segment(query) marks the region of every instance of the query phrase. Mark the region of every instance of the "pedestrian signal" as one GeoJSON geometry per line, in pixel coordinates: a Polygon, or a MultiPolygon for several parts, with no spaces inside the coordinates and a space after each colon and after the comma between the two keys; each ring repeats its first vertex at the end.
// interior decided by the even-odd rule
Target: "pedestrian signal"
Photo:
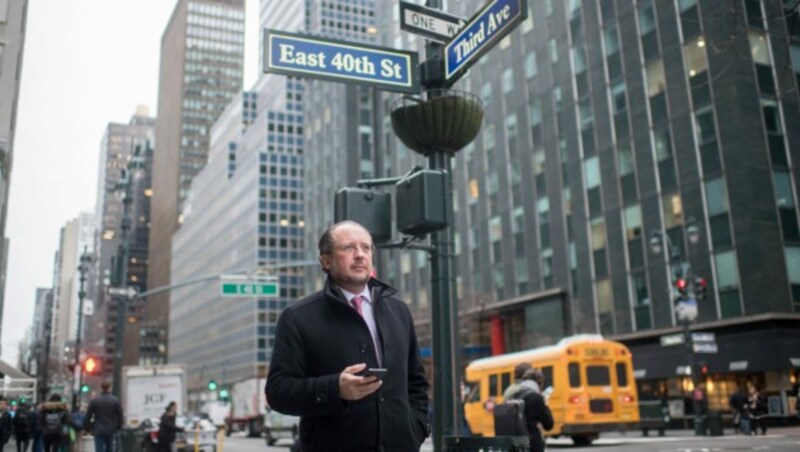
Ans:
{"type": "Polygon", "coordinates": [[[87,384],[83,384],[80,389],[81,391],[81,393],[88,393],[90,389],[89,385],[87,384]]]}
{"type": "Polygon", "coordinates": [[[217,388],[217,382],[214,380],[210,380],[208,383],[208,387],[209,391],[215,391],[217,388]]]}
{"type": "Polygon", "coordinates": [[[225,389],[221,389],[219,393],[220,398],[224,401],[228,401],[227,400],[229,396],[229,391],[225,389]]]}

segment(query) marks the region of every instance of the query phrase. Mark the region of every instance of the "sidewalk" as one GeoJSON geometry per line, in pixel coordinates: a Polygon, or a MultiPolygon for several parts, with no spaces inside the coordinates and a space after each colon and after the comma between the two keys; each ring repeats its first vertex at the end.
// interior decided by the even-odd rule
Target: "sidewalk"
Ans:
{"type": "MultiPolygon", "coordinates": [[[[800,426],[774,426],[767,429],[767,434],[778,434],[793,437],[800,437],[800,426]]],[[[696,436],[694,430],[690,429],[666,429],[664,437],[701,438],[705,436],[696,436]]],[[[600,434],[600,438],[627,438],[644,437],[641,431],[629,431],[627,432],[609,432],[600,434]]],[[[723,436],[734,436],[734,432],[732,427],[726,426],[723,430],[723,436]]],[[[658,431],[650,429],[648,437],[658,437],[658,431]]]]}

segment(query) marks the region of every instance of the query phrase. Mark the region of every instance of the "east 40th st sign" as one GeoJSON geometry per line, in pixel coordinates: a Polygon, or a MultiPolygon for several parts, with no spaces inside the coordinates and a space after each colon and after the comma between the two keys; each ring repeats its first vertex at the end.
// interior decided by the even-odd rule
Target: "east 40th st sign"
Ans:
{"type": "Polygon", "coordinates": [[[268,72],[301,77],[308,77],[341,82],[349,82],[369,85],[393,91],[412,93],[419,92],[417,53],[361,44],[265,29],[264,40],[264,71],[268,72]]]}

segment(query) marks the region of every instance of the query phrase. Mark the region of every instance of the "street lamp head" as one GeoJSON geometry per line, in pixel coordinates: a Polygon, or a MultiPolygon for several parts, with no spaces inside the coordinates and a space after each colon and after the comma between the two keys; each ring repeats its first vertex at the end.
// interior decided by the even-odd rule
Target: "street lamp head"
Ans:
{"type": "Polygon", "coordinates": [[[700,235],[700,231],[698,227],[693,224],[690,224],[686,229],[687,238],[688,238],[690,243],[693,244],[697,244],[699,240],[700,235]]]}
{"type": "Polygon", "coordinates": [[[663,238],[660,232],[657,231],[652,234],[649,242],[650,246],[652,252],[657,255],[661,254],[663,247],[663,238]]]}

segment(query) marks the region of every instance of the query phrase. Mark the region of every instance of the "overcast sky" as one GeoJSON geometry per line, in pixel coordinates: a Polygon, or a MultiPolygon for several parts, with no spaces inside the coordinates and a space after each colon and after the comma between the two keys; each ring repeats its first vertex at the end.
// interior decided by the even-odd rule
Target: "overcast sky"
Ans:
{"type": "MultiPolygon", "coordinates": [[[[151,115],[156,115],[160,38],[177,0],[29,0],[26,33],[6,232],[10,245],[2,334],[2,359],[15,365],[19,344],[32,323],[36,287],[52,287],[53,261],[58,245],[60,228],[81,212],[94,210],[96,193],[100,143],[108,122],[128,123],[138,104],[148,105],[151,115]]],[[[244,87],[249,88],[258,76],[258,0],[247,0],[247,26],[244,87]]]]}

